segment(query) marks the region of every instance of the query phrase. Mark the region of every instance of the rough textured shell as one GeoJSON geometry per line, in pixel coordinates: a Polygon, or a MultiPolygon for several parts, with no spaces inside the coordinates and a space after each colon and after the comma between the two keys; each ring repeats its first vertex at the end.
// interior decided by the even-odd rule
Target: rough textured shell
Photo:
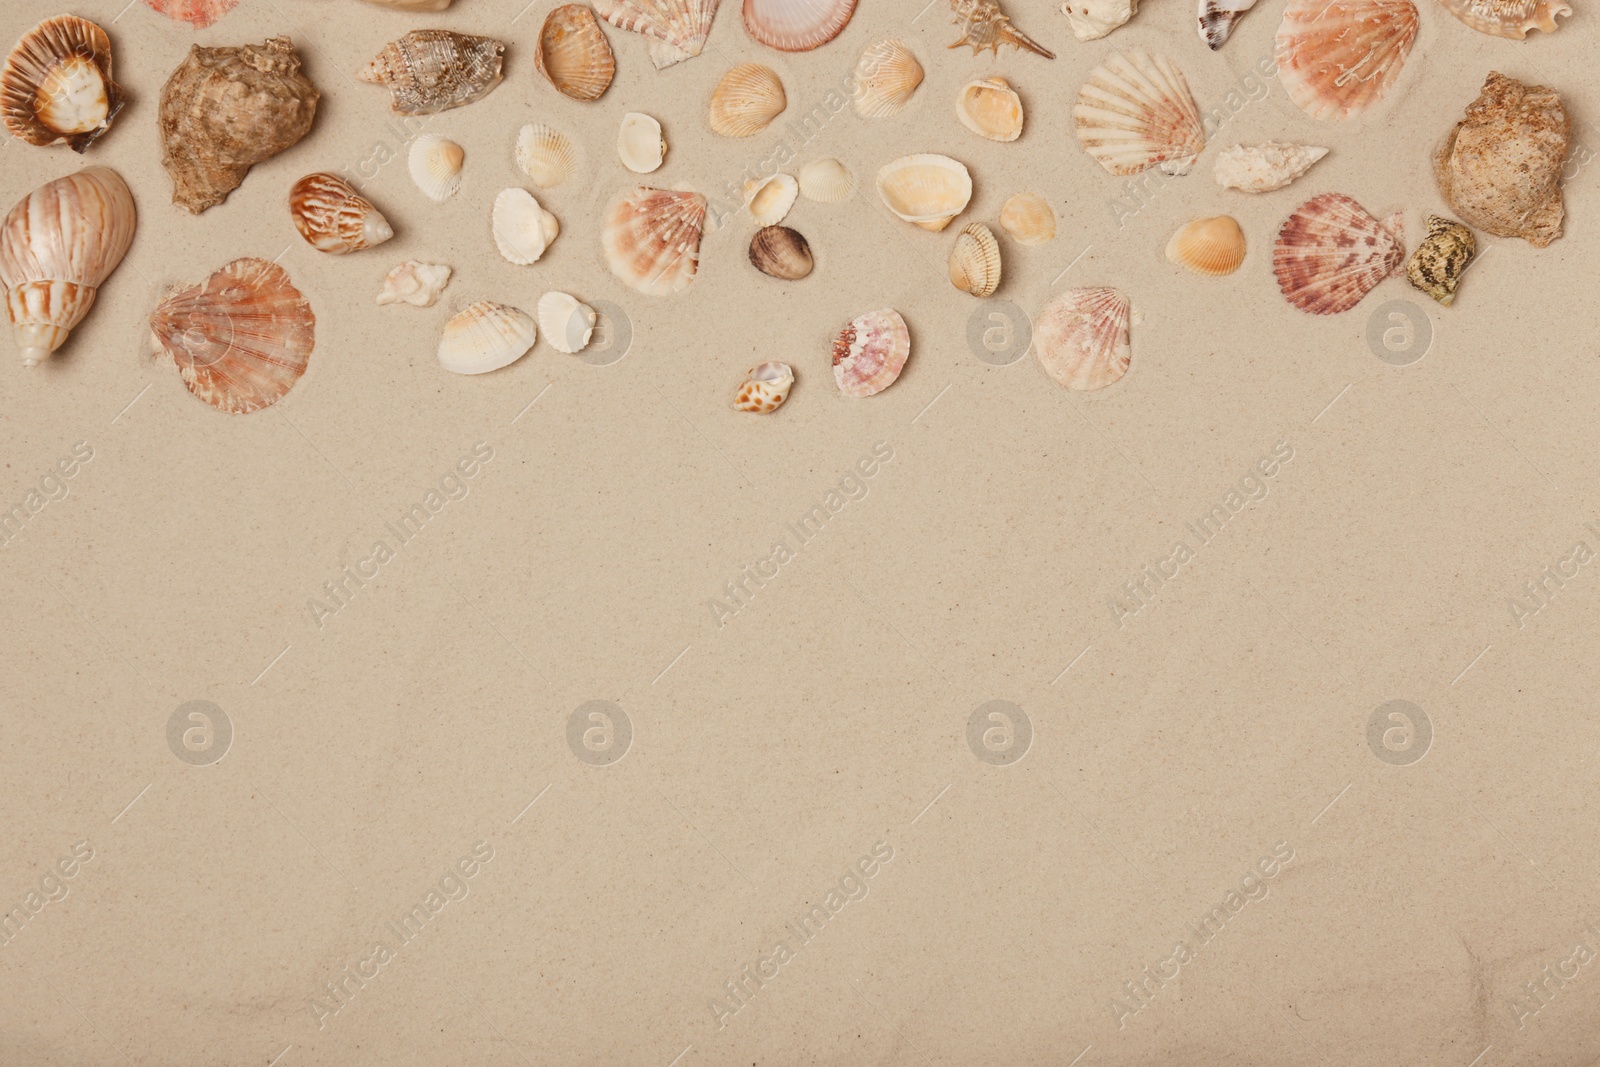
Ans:
{"type": "Polygon", "coordinates": [[[315,318],[309,305],[282,267],[262,259],[244,258],[230,263],[201,283],[178,290],[160,303],[149,320],[155,349],[172,357],[185,384],[195,396],[226,414],[249,414],[280,401],[304,372],[314,345],[315,318]]]}
{"type": "Polygon", "coordinates": [[[735,66],[725,74],[714,89],[709,106],[709,122],[714,132],[727,137],[748,137],[765,129],[786,107],[786,96],[778,74],[760,63],[748,62],[735,66]]]}
{"type": "Polygon", "coordinates": [[[909,331],[903,318],[891,308],[864,313],[846,325],[834,341],[832,356],[834,377],[839,389],[848,396],[865,397],[881,392],[898,378],[910,353],[909,331]]]}
{"type": "Polygon", "coordinates": [[[516,164],[540,188],[551,188],[569,179],[577,167],[577,153],[570,139],[564,134],[542,123],[523,125],[516,146],[516,164]]]}
{"type": "Polygon", "coordinates": [[[301,64],[289,37],[275,37],[261,45],[215,48],[193,46],[187,58],[168,79],[161,92],[158,117],[163,146],[163,163],[175,185],[173,202],[196,214],[224,200],[244,179],[251,166],[286,150],[305,136],[313,123],[320,94],[301,72],[301,64]]]}
{"type": "Polygon", "coordinates": [[[494,238],[501,255],[515,265],[528,265],[538,261],[559,233],[559,225],[555,217],[541,206],[531,194],[521,188],[508,188],[499,193],[493,206],[492,225],[494,238]]]}
{"type": "Polygon", "coordinates": [[[557,351],[567,354],[575,354],[587,346],[592,336],[598,317],[594,309],[563,292],[551,291],[541,296],[537,308],[538,325],[546,339],[557,351]]]}
{"type": "Polygon", "coordinates": [[[765,179],[753,179],[746,183],[744,192],[746,208],[754,220],[763,227],[775,225],[786,216],[798,197],[798,182],[793,176],[780,172],[765,179]]]}
{"type": "Polygon", "coordinates": [[[696,273],[707,205],[706,199],[698,193],[639,187],[616,198],[608,207],[602,223],[602,246],[609,269],[627,285],[646,295],[664,295],[681,291],[691,283],[696,273]]]}
{"type": "Polygon", "coordinates": [[[748,34],[758,42],[781,51],[799,52],[812,50],[833,39],[843,30],[853,14],[856,0],[743,0],[743,19],[748,34]]]}
{"type": "Polygon", "coordinates": [[[566,97],[586,102],[598,99],[610,85],[615,71],[615,60],[609,44],[592,11],[582,4],[567,4],[551,9],[543,24],[535,51],[535,66],[548,82],[566,97]]]}
{"type": "Polygon", "coordinates": [[[1528,31],[1536,29],[1546,32],[1554,32],[1558,27],[1556,18],[1571,16],[1572,8],[1563,0],[1440,0],[1442,6],[1467,26],[1486,34],[1518,40],[1524,39],[1528,31]]]}
{"type": "Polygon", "coordinates": [[[892,117],[904,108],[924,78],[924,70],[910,49],[898,40],[882,40],[868,46],[859,58],[852,102],[857,114],[867,118],[892,117]]]}
{"type": "Polygon", "coordinates": [[[854,195],[854,183],[849,171],[838,159],[824,158],[809,162],[800,169],[798,179],[802,195],[815,202],[832,203],[842,202],[854,195]]]}
{"type": "Polygon", "coordinates": [[[314,173],[298,180],[290,191],[289,206],[295,226],[305,240],[320,251],[332,254],[345,254],[379,245],[393,237],[394,231],[377,208],[341,177],[327,173],[314,173]]]}
{"type": "Polygon", "coordinates": [[[948,47],[954,48],[964,44],[972,47],[975,55],[987,48],[997,56],[999,47],[1005,45],[1032,52],[1051,60],[1055,56],[1014,26],[1009,17],[1004,14],[998,0],[949,0],[955,23],[962,28],[962,37],[948,47]]]}
{"type": "Polygon", "coordinates": [[[606,21],[619,28],[645,36],[652,63],[658,70],[700,54],[711,27],[718,5],[718,0],[595,0],[594,8],[606,21]]]}
{"type": "Polygon", "coordinates": [[[1400,74],[1417,33],[1419,21],[1416,5],[1407,0],[1288,0],[1276,39],[1278,76],[1291,100],[1305,113],[1318,120],[1344,120],[1362,113],[1383,98],[1400,74]]]}
{"type": "Polygon", "coordinates": [[[625,167],[636,174],[652,173],[662,165],[667,150],[660,123],[650,115],[631,111],[625,115],[619,130],[617,145],[618,156],[625,167]]]}
{"type": "Polygon", "coordinates": [[[403,115],[431,114],[473,103],[489,94],[501,82],[504,41],[434,29],[412,31],[385,46],[372,61],[355,76],[362,81],[386,85],[391,92],[391,110],[403,115]]]}
{"type": "Polygon", "coordinates": [[[11,135],[38,147],[64,143],[81,153],[105,132],[124,104],[124,92],[112,81],[112,59],[109,38],[97,24],[67,14],[46,20],[22,37],[11,52],[0,76],[0,116],[11,135]]]}
{"type": "Polygon", "coordinates": [[[414,139],[408,153],[408,171],[413,181],[424,195],[434,202],[443,203],[460,189],[465,154],[460,145],[438,134],[424,133],[414,139]]]}
{"type": "Polygon", "coordinates": [[[877,176],[878,191],[884,203],[897,217],[931,231],[940,231],[968,205],[972,194],[971,177],[965,166],[954,159],[938,154],[918,154],[897,159],[881,168],[877,176]]]}
{"type": "Polygon", "coordinates": [[[443,329],[437,353],[440,364],[446,370],[460,374],[482,374],[502,368],[521,358],[535,343],[537,332],[535,320],[518,308],[489,301],[478,301],[448,320],[443,329]]]}
{"type": "Polygon", "coordinates": [[[1313,314],[1341,313],[1355,306],[1370,290],[1402,266],[1405,256],[1399,215],[1381,223],[1347,195],[1326,192],[1306,202],[1285,221],[1278,234],[1273,257],[1274,269],[1281,291],[1293,306],[1313,314]]]}
{"type": "Polygon", "coordinates": [[[1056,232],[1056,216],[1046,199],[1033,193],[1020,193],[1012,196],[1003,205],[1000,217],[1000,224],[1015,241],[1026,246],[1040,245],[1054,239],[1056,232]]]}
{"type": "Polygon", "coordinates": [[[403,302],[418,307],[432,307],[451,278],[452,270],[448,265],[431,264],[409,259],[391,270],[385,277],[383,287],[377,299],[379,306],[403,302]]]}
{"type": "Polygon", "coordinates": [[[751,369],[734,398],[735,410],[764,414],[773,412],[784,403],[793,385],[794,375],[791,367],[785,363],[773,361],[761,364],[751,369]]]}
{"type": "Polygon", "coordinates": [[[1209,276],[1221,276],[1233,273],[1243,262],[1246,252],[1245,237],[1237,221],[1227,215],[1194,220],[1177,230],[1169,241],[1166,250],[1167,258],[1172,262],[1196,273],[1209,276]]]}
{"type": "Polygon", "coordinates": [[[237,6],[241,0],[143,0],[147,7],[174,20],[187,23],[197,30],[209,27],[237,6]]]}
{"type": "Polygon", "coordinates": [[[1066,15],[1073,34],[1080,42],[1100,39],[1128,22],[1138,11],[1138,0],[1065,0],[1061,6],[1062,13],[1066,15]]]}
{"type": "Polygon", "coordinates": [[[1200,37],[1212,51],[1218,50],[1230,35],[1236,22],[1255,5],[1256,0],[1199,0],[1198,25],[1200,37]]]}
{"type": "Polygon", "coordinates": [[[1118,381],[1126,374],[1131,362],[1129,335],[1130,306],[1126,297],[1113,288],[1094,287],[1067,290],[1045,305],[1033,321],[1033,347],[1041,364],[1052,379],[1063,386],[1077,390],[1097,390],[1118,381]]]}
{"type": "Polygon", "coordinates": [[[988,139],[1003,142],[1014,141],[1022,134],[1024,119],[1023,107],[1018,95],[1002,77],[989,77],[968,82],[957,94],[957,116],[968,129],[988,139]]]}
{"type": "Polygon", "coordinates": [[[1434,157],[1434,172],[1441,194],[1463,221],[1496,236],[1521,237],[1542,248],[1560,236],[1564,214],[1561,179],[1571,140],[1571,125],[1559,94],[1547,87],[1526,85],[1492,71],[1487,77],[1478,98],[1467,108],[1465,118],[1454,127],[1434,157]]]}
{"type": "Polygon", "coordinates": [[[806,277],[812,271],[814,263],[808,242],[799,232],[784,226],[771,225],[758,230],[752,239],[748,254],[751,263],[764,274],[784,280],[796,280],[806,277]]]}
{"type": "Polygon", "coordinates": [[[1476,254],[1475,238],[1467,227],[1450,219],[1431,214],[1427,221],[1427,236],[1407,261],[1406,271],[1407,279],[1413,286],[1437,300],[1441,305],[1448,306],[1453,303],[1456,288],[1462,276],[1476,254]]]}
{"type": "Polygon", "coordinates": [[[1286,187],[1329,152],[1326,147],[1291,144],[1269,141],[1255,146],[1235,145],[1218,153],[1215,163],[1215,179],[1220,186],[1253,193],[1267,192],[1286,187]]]}
{"type": "Polygon", "coordinates": [[[1090,74],[1081,89],[1074,111],[1078,138],[1088,152],[1111,174],[1131,175],[1157,165],[1165,174],[1186,174],[1205,145],[1205,136],[1198,109],[1181,72],[1168,58],[1139,51],[1113,54],[1090,74]]]}
{"type": "Polygon", "coordinates": [[[958,235],[950,256],[948,266],[950,281],[959,289],[981,298],[991,296],[999,286],[1001,279],[1001,256],[998,242],[991,230],[981,223],[969,223],[958,235]]]}

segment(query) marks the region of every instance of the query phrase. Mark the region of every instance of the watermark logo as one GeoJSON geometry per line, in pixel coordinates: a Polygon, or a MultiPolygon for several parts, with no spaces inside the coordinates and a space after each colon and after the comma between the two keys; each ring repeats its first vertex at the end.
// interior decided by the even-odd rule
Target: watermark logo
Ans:
{"type": "Polygon", "coordinates": [[[166,732],[169,749],[182,761],[193,766],[208,766],[221,760],[232,746],[233,730],[230,718],[216,703],[198,698],[185,703],[173,712],[167,723],[166,732]]]}
{"type": "Polygon", "coordinates": [[[968,320],[966,334],[969,349],[979,361],[992,366],[1008,366],[1022,359],[1031,346],[1032,330],[1030,318],[1019,306],[1007,300],[991,299],[982,301],[973,311],[968,320]]]}
{"type": "Polygon", "coordinates": [[[1394,766],[1407,766],[1421,760],[1431,746],[1433,733],[1430,718],[1417,704],[1397,698],[1380,705],[1369,718],[1366,729],[1368,747],[1381,760],[1394,766]]]}
{"type": "Polygon", "coordinates": [[[995,766],[1009,766],[1021,760],[1031,747],[1033,732],[1030,718],[1018,704],[1004,700],[991,700],[977,707],[969,717],[966,729],[967,742],[973,753],[980,761],[995,766]]]}
{"type": "Polygon", "coordinates": [[[569,717],[566,734],[569,747],[580,761],[593,766],[608,766],[622,759],[630,747],[633,734],[630,719],[620,706],[610,701],[597,699],[584,702],[569,717]]]}
{"type": "MultiPolygon", "coordinates": [[[[595,300],[589,303],[596,315],[588,345],[576,354],[580,360],[591,366],[607,366],[617,363],[627,355],[633,339],[633,329],[630,317],[620,306],[605,300],[595,300]]],[[[566,325],[567,338],[574,348],[582,341],[583,331],[589,325],[582,319],[581,312],[575,312],[566,325]]]]}
{"type": "Polygon", "coordinates": [[[1369,348],[1379,359],[1392,366],[1402,367],[1411,365],[1421,360],[1430,350],[1433,334],[1431,320],[1421,306],[1409,300],[1390,300],[1378,306],[1367,319],[1366,337],[1369,348]]]}

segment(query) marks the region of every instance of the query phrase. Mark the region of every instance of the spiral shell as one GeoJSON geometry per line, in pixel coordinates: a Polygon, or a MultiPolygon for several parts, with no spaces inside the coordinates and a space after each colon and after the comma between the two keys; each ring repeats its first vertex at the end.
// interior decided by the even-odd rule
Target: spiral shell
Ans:
{"type": "Polygon", "coordinates": [[[124,93],[112,79],[112,59],[109,38],[97,24],[68,14],[48,19],[23,36],[11,52],[0,75],[0,115],[8,132],[29,144],[46,146],[65,143],[80,153],[107,131],[124,104],[124,93]]]}
{"type": "Polygon", "coordinates": [[[382,291],[376,301],[380,306],[403,302],[418,307],[432,307],[451,277],[452,269],[446,265],[426,263],[414,260],[408,260],[391,270],[385,277],[382,291]]]}
{"type": "Polygon", "coordinates": [[[343,178],[327,173],[315,173],[301,178],[291,189],[289,204],[295,226],[305,240],[320,251],[340,255],[373,247],[395,236],[392,227],[372,203],[362,196],[343,178]]]}
{"type": "Polygon", "coordinates": [[[786,401],[795,379],[792,368],[787,364],[773,360],[759,365],[749,370],[734,399],[735,410],[763,414],[772,413],[786,401]]]}

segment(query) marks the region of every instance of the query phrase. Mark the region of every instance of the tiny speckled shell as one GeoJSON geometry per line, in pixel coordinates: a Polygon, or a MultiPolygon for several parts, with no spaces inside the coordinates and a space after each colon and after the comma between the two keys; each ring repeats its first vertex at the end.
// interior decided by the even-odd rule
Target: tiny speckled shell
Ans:
{"type": "Polygon", "coordinates": [[[1427,223],[1427,236],[1410,257],[1406,269],[1407,277],[1412,285],[1448,307],[1453,302],[1455,290],[1466,269],[1476,254],[1475,238],[1467,227],[1450,219],[1430,214],[1427,223]]]}
{"type": "Polygon", "coordinates": [[[784,403],[794,382],[793,370],[787,364],[780,362],[768,362],[751,369],[735,397],[734,406],[736,410],[761,414],[771,413],[784,403]]]}

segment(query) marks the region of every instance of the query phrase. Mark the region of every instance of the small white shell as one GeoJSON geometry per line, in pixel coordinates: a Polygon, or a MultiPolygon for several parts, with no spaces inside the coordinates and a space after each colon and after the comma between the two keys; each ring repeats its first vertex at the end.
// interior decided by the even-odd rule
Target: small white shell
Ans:
{"type": "Polygon", "coordinates": [[[447,265],[429,264],[414,260],[408,260],[391,270],[385,277],[383,288],[377,299],[377,304],[385,305],[403,302],[418,307],[432,307],[450,279],[453,270],[447,265]]]}
{"type": "Polygon", "coordinates": [[[617,144],[617,151],[623,165],[633,173],[646,174],[657,170],[663,163],[666,147],[660,123],[649,115],[631,111],[625,115],[620,128],[617,144]]]}
{"type": "Polygon", "coordinates": [[[751,369],[735,397],[734,406],[736,410],[761,414],[772,413],[785,402],[795,380],[792,368],[785,363],[773,361],[761,364],[751,369]]]}
{"type": "Polygon", "coordinates": [[[540,259],[550,244],[559,235],[559,224],[553,215],[541,207],[536,199],[524,189],[510,188],[499,193],[494,204],[492,225],[495,241],[502,256],[512,264],[529,265],[540,259]]]}
{"type": "Polygon", "coordinates": [[[519,133],[516,149],[516,164],[539,188],[552,188],[570,178],[576,167],[576,151],[570,139],[564,134],[542,123],[524,125],[519,133]]]}
{"type": "Polygon", "coordinates": [[[798,182],[793,176],[780,172],[765,179],[753,179],[744,185],[745,206],[754,220],[763,227],[774,225],[782,221],[794,204],[799,192],[798,182]]]}
{"type": "Polygon", "coordinates": [[[461,174],[464,160],[464,151],[461,146],[439,135],[426,133],[417,136],[412,143],[408,157],[408,168],[413,181],[426,197],[437,203],[445,202],[459,190],[462,180],[461,174]]]}
{"type": "Polygon", "coordinates": [[[499,369],[516,361],[534,345],[537,331],[536,322],[521,309],[488,301],[478,301],[447,321],[438,348],[438,360],[445,370],[461,374],[479,374],[499,369]]]}
{"type": "Polygon", "coordinates": [[[577,353],[589,344],[597,319],[597,314],[594,309],[563,292],[553,291],[546,293],[540,298],[537,309],[539,327],[547,340],[557,351],[568,354],[577,353]]]}
{"type": "Polygon", "coordinates": [[[854,195],[854,183],[849,170],[836,158],[823,158],[806,163],[800,170],[798,178],[801,193],[808,199],[816,202],[829,203],[843,202],[854,195]]]}

